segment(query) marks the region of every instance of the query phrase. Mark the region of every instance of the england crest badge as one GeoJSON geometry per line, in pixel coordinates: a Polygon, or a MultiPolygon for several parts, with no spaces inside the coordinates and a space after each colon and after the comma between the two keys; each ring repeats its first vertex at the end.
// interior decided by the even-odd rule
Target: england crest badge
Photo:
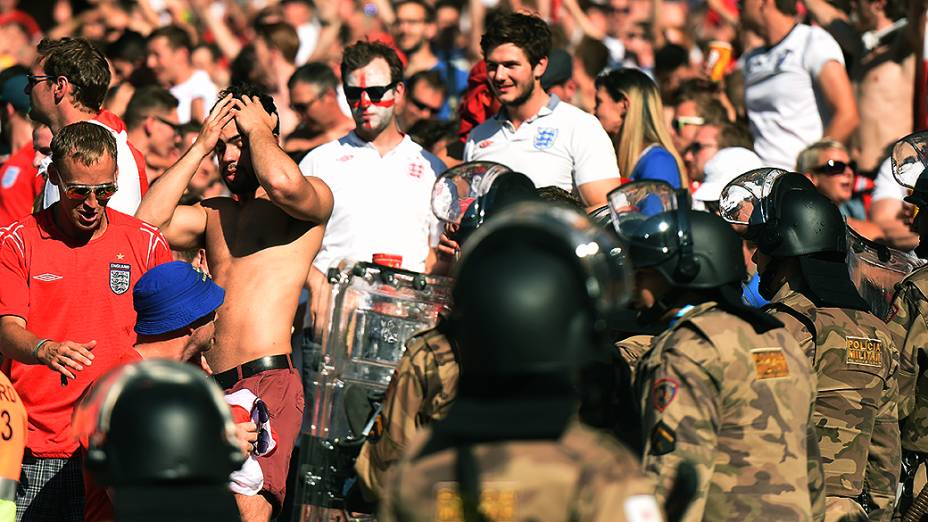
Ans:
{"type": "Polygon", "coordinates": [[[131,278],[131,267],[129,264],[115,263],[110,263],[109,278],[109,285],[111,290],[117,295],[122,295],[129,289],[131,278]]]}
{"type": "Polygon", "coordinates": [[[539,150],[546,150],[552,147],[556,139],[559,130],[555,128],[539,128],[534,138],[533,143],[534,147],[539,150]]]}
{"type": "Polygon", "coordinates": [[[9,166],[6,171],[2,177],[2,181],[0,181],[0,186],[5,189],[12,187],[15,183],[17,179],[20,172],[20,168],[16,166],[9,166]]]}

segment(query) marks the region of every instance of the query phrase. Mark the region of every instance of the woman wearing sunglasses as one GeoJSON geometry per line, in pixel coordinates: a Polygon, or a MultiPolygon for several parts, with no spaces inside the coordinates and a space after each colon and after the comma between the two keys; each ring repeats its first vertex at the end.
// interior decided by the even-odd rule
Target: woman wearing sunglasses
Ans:
{"type": "Polygon", "coordinates": [[[637,69],[624,68],[611,71],[596,78],[596,106],[595,113],[605,129],[615,142],[619,168],[622,175],[634,181],[648,179],[665,181],[675,188],[689,186],[683,161],[672,143],[671,135],[666,126],[663,107],[657,85],[647,76],[637,69]]]}
{"type": "Polygon", "coordinates": [[[835,140],[825,139],[811,145],[802,151],[798,156],[796,170],[809,178],[819,191],[839,207],[849,226],[864,237],[874,240],[882,237],[883,233],[881,228],[868,220],[866,209],[862,200],[853,196],[855,178],[857,171],[856,164],[849,159],[849,154],[843,144],[835,140]]]}

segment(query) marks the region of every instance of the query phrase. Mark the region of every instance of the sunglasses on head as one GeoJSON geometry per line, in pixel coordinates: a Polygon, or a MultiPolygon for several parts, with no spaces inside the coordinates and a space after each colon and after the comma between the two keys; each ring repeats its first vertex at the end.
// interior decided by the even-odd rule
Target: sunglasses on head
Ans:
{"type": "Polygon", "coordinates": [[[811,171],[816,174],[833,175],[843,174],[847,168],[850,168],[852,172],[856,172],[856,162],[852,161],[847,163],[842,161],[833,160],[829,160],[821,165],[812,168],[811,171]]]}
{"type": "Polygon", "coordinates": [[[671,122],[672,127],[678,132],[682,132],[683,128],[688,125],[701,126],[705,124],[705,119],[701,117],[695,116],[680,116],[672,119],[671,122]]]}
{"type": "Polygon", "coordinates": [[[98,201],[107,201],[112,198],[118,189],[116,181],[97,185],[75,184],[64,184],[64,193],[67,198],[71,200],[85,200],[93,193],[98,201]]]}
{"type": "Polygon", "coordinates": [[[346,86],[344,88],[346,99],[353,101],[357,101],[361,99],[362,93],[367,93],[369,99],[373,102],[380,102],[386,93],[395,88],[398,82],[391,82],[390,84],[383,86],[360,87],[346,86]]]}

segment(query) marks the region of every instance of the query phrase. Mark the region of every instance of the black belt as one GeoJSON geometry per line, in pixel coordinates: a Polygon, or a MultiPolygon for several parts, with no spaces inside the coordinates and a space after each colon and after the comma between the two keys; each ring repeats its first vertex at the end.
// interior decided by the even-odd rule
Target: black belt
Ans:
{"type": "Polygon", "coordinates": [[[255,375],[264,371],[280,369],[292,369],[293,365],[289,354],[283,354],[279,355],[267,356],[247,362],[226,371],[211,376],[224,390],[233,387],[238,381],[255,375]]]}

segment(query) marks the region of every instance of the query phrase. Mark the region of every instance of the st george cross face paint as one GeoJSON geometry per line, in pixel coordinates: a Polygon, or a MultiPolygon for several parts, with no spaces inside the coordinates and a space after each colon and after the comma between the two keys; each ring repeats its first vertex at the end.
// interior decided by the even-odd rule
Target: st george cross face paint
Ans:
{"type": "MultiPolygon", "coordinates": [[[[351,111],[357,127],[355,132],[364,139],[372,139],[378,135],[393,122],[398,93],[404,88],[401,84],[386,93],[380,101],[372,101],[367,93],[362,93],[359,100],[350,100],[351,111]]],[[[383,58],[376,58],[367,65],[348,74],[345,80],[346,87],[358,87],[363,88],[389,85],[391,81],[389,65],[383,58]]]]}

